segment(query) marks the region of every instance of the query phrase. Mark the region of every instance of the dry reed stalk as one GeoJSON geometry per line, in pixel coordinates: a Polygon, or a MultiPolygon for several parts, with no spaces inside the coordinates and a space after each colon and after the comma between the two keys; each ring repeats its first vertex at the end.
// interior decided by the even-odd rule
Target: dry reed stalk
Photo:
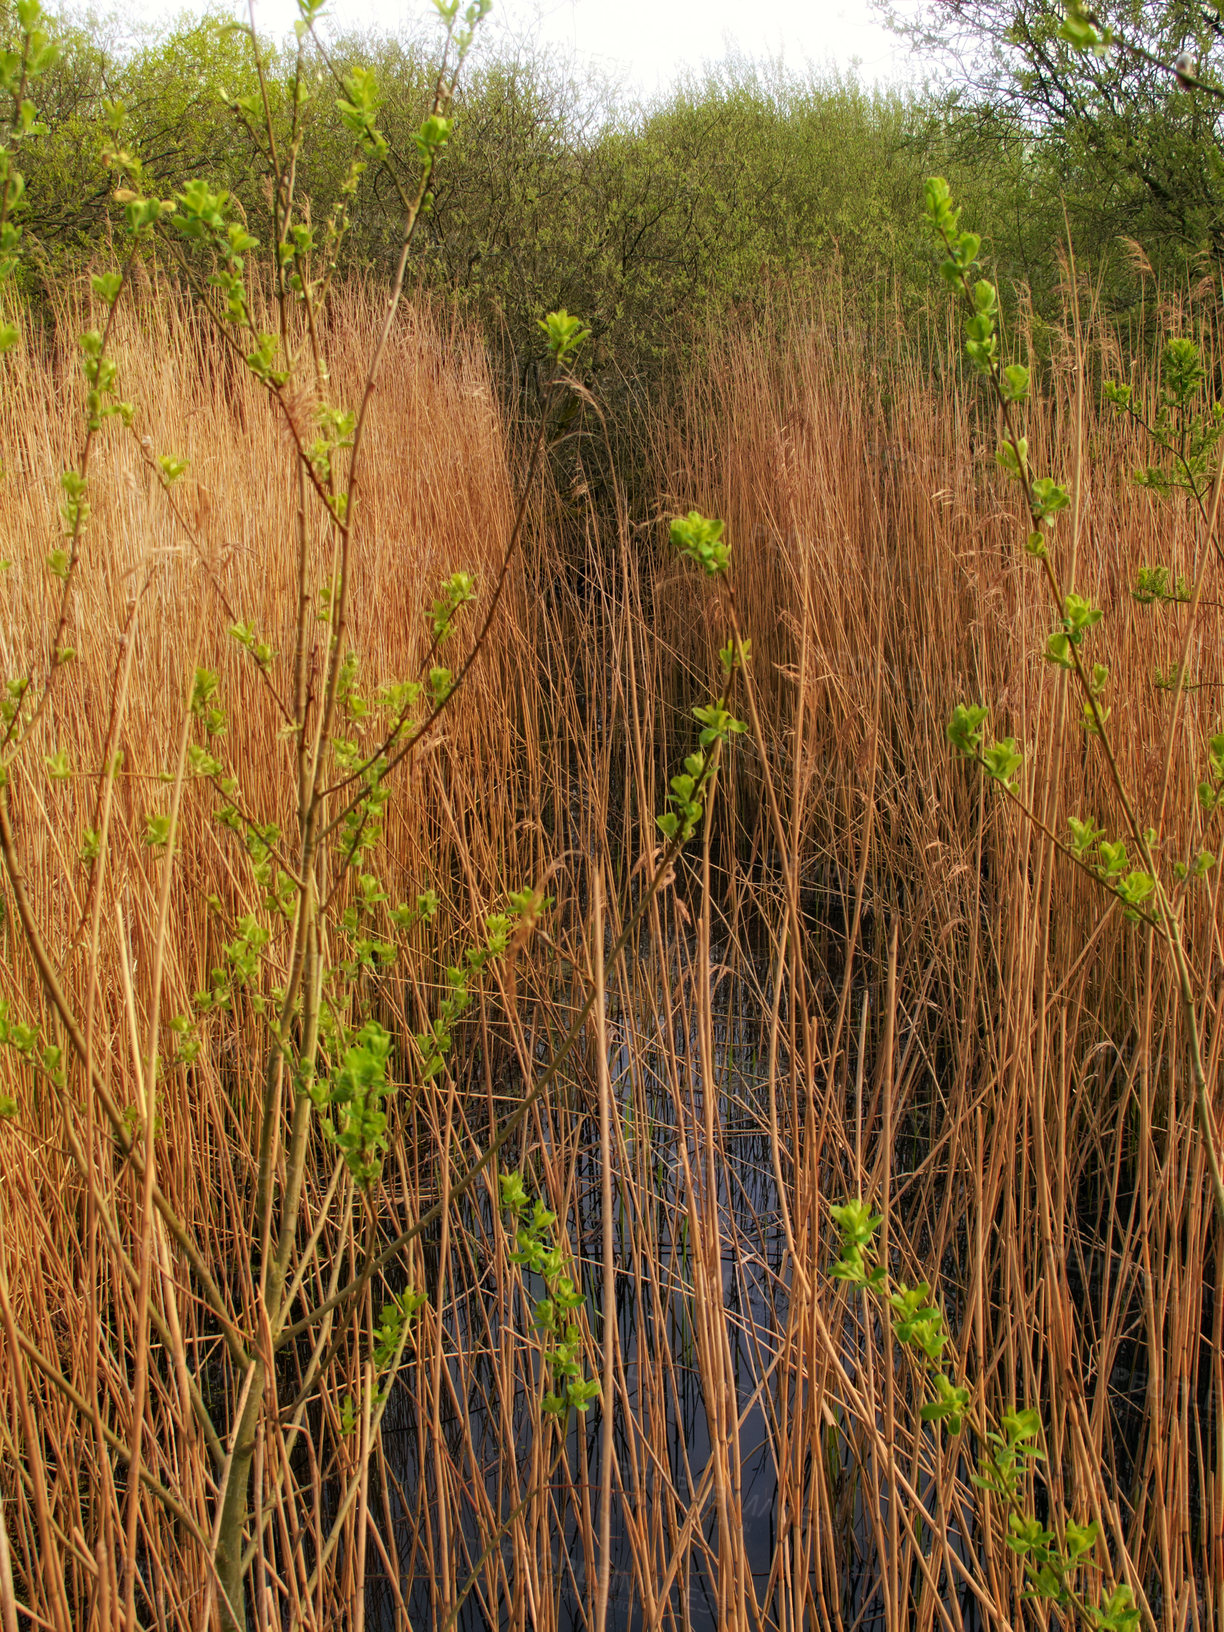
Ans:
{"type": "MultiPolygon", "coordinates": [[[[882,371],[892,401],[887,415],[869,410],[878,390],[872,361],[816,325],[808,335],[792,324],[781,344],[733,341],[696,391],[691,422],[680,425],[668,491],[726,517],[740,545],[736,583],[746,626],[771,639],[777,760],[803,718],[810,757],[796,858],[805,880],[815,970],[843,967],[847,952],[830,926],[853,920],[854,826],[847,799],[877,744],[881,759],[870,875],[873,986],[889,921],[903,925],[902,1054],[896,1099],[916,1125],[915,1169],[896,1190],[910,1275],[941,1266],[946,1288],[980,1289],[964,1329],[966,1372],[1003,1408],[1020,1398],[1042,1398],[1057,1455],[1052,1485],[1115,1538],[1121,1577],[1148,1584],[1165,1625],[1204,1583],[1202,1545],[1220,1525],[1212,1458],[1198,1425],[1211,1405],[1201,1304],[1177,1296],[1178,1326],[1149,1295],[1154,1284],[1212,1286],[1209,1219],[1191,1103],[1177,1073],[1177,1023],[1170,982],[1137,937],[1006,816],[986,814],[943,749],[941,724],[960,695],[999,698],[999,726],[1031,745],[1032,795],[1073,812],[1108,808],[1098,765],[1076,750],[1056,679],[1034,659],[1046,632],[1039,598],[1023,593],[1012,518],[971,455],[973,414],[954,382],[935,384],[912,363],[882,371]],[[1108,1384],[1128,1351],[1149,1355],[1145,1400],[1120,1414],[1108,1384]],[[873,613],[884,612],[886,681],[883,714],[874,720],[864,675],[873,613]],[[1163,1150],[1179,1176],[1127,1204],[1118,1195],[1163,1150]],[[1145,1096],[1137,1120],[1128,1116],[1130,1073],[1161,1080],[1159,1106],[1145,1096]],[[991,1131],[984,1162],[966,1140],[986,1105],[991,1131]],[[1118,1442],[1160,1419],[1131,1442],[1132,1470],[1117,1464],[1118,1442]],[[805,613],[799,585],[817,584],[815,617],[805,613]],[[1174,1352],[1179,1385],[1163,1381],[1174,1352]],[[1098,1298],[1113,1326],[1098,1330],[1098,1298]]],[[[1035,438],[1047,465],[1078,414],[1099,457],[1082,482],[1078,588],[1111,608],[1107,660],[1128,700],[1123,742],[1128,780],[1159,803],[1160,773],[1143,755],[1163,738],[1165,703],[1148,678],[1178,651],[1179,629],[1126,602],[1138,563],[1171,557],[1191,575],[1192,529],[1174,507],[1160,508],[1115,477],[1139,459],[1126,433],[1084,404],[1071,379],[1036,414],[1035,438]]],[[[1218,708],[1217,613],[1207,612],[1192,662],[1200,682],[1169,765],[1169,813],[1195,810],[1195,747],[1218,708]]],[[[855,1191],[853,1155],[832,1121],[810,1166],[818,1195],[855,1191]]],[[[1220,1036],[1208,970],[1215,931],[1214,889],[1192,913],[1191,933],[1210,1011],[1209,1038],[1220,1036]]],[[[1016,1582],[1015,1563],[985,1535],[991,1579],[1016,1582]]],[[[683,652],[694,653],[692,621],[673,615],[664,628],[683,652]]],[[[1171,849],[1192,839],[1175,818],[1171,849]]]]}
{"type": "MultiPolygon", "coordinates": [[[[754,703],[766,742],[727,761],[702,839],[643,913],[586,1037],[508,1149],[564,1223],[586,1285],[604,1298],[587,1347],[610,1407],[553,1442],[540,1424],[538,1339],[523,1323],[492,1170],[457,1188],[571,1025],[607,950],[592,900],[603,875],[608,936],[620,935],[651,871],[663,779],[694,743],[689,706],[707,695],[720,613],[620,517],[561,535],[555,498],[534,514],[524,576],[443,736],[394,799],[376,866],[404,899],[433,884],[444,898],[436,938],[377,994],[383,1022],[406,1037],[433,1011],[442,971],[510,882],[545,879],[559,902],[546,940],[486,989],[446,1078],[400,1104],[385,1177],[368,1202],[324,1150],[310,1164],[290,1296],[324,1305],[368,1248],[454,1197],[395,1278],[432,1294],[379,1435],[362,1388],[382,1289],[328,1318],[272,1372],[277,1399],[255,1459],[253,1614],[259,1627],[478,1625],[557,1627],[579,1613],[610,1625],[955,1629],[1019,1624],[1022,1575],[958,1454],[915,1429],[913,1368],[829,1281],[827,1203],[857,1189],[889,1201],[888,1252],[910,1280],[938,1279],[964,1375],[992,1413],[1022,1398],[1040,1403],[1066,1511],[1101,1518],[1119,1575],[1145,1591],[1156,1626],[1216,1613],[1222,1527],[1218,1266],[1188,1084],[1175,1065],[1176,994],[1141,939],[1007,814],[989,809],[945,748],[942,721],[965,692],[998,699],[1000,726],[1031,742],[1035,802],[1096,810],[1104,791],[1048,672],[1031,657],[1045,629],[1020,576],[1007,503],[970,449],[980,429],[970,398],[911,353],[881,356],[813,314],[718,345],[659,461],[664,494],[728,518],[738,619],[754,643],[754,703]],[[367,1404],[345,1432],[347,1397],[367,1404]]],[[[260,811],[283,820],[294,804],[274,701],[227,649],[225,602],[284,647],[297,613],[279,542],[295,532],[292,483],[235,512],[258,473],[279,469],[280,433],[178,305],[158,291],[119,334],[159,439],[193,458],[189,507],[207,571],[146,480],[135,445],[102,443],[78,651],[37,750],[66,747],[77,776],[25,795],[15,808],[32,900],[66,980],[93,966],[89,1050],[117,1105],[138,1107],[154,1012],[183,1013],[218,955],[207,894],[238,911],[250,893],[223,835],[185,798],[178,876],[166,906],[140,828],[175,757],[190,650],[223,673],[239,761],[269,766],[260,811]],[[87,900],[71,861],[112,738],[126,757],[107,794],[116,843],[96,900],[87,900]],[[164,326],[160,363],[148,362],[142,323],[164,326]]],[[[199,1378],[243,1382],[174,1238],[147,1226],[146,1184],[92,1119],[10,1067],[20,1115],[0,1132],[5,1317],[45,1362],[5,1338],[0,1415],[15,1596],[38,1624],[198,1628],[217,1591],[190,1526],[207,1527],[223,1475],[191,1394],[199,1378]]],[[[479,351],[416,311],[395,332],[367,434],[381,479],[365,493],[372,546],[354,559],[351,615],[373,680],[410,671],[425,649],[417,610],[454,564],[493,570],[512,506],[507,439],[479,351]]],[[[1126,432],[1099,417],[1069,370],[1036,410],[1035,443],[1054,449],[1075,422],[1097,454],[1081,487],[1078,554],[1082,585],[1110,606],[1107,661],[1134,708],[1123,742],[1131,782],[1158,791],[1166,770],[1144,757],[1165,705],[1145,679],[1177,658],[1177,624],[1126,605],[1138,562],[1189,558],[1187,522],[1117,479],[1135,457],[1126,432]]],[[[154,1173],[236,1309],[251,1306],[261,1268],[249,1252],[260,1084],[254,1019],[234,1047],[164,1071],[154,1173]]],[[[0,413],[13,472],[3,518],[6,668],[42,627],[38,586],[71,388],[56,349],[28,358],[0,413]]],[[[1214,1073],[1224,1041],[1209,953],[1218,936],[1214,889],[1189,921],[1214,1073]]],[[[1219,691],[1194,692],[1169,770],[1171,812],[1188,808],[1196,729],[1214,717],[1219,691]]],[[[28,1014],[42,1001],[9,915],[0,931],[0,994],[28,1014]]],[[[373,330],[372,297],[354,288],[328,308],[341,368],[373,330]]],[[[1216,610],[1193,658],[1205,687],[1220,687],[1216,610]]]]}

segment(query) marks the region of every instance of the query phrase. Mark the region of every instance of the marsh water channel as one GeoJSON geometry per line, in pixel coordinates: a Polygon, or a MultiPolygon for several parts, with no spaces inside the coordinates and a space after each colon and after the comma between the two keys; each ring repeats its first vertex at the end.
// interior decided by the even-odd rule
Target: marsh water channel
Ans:
{"type": "MultiPolygon", "coordinates": [[[[643,1624],[628,1518],[648,1521],[651,1505],[672,1508],[681,1528],[699,1501],[706,1510],[693,1529],[690,1554],[668,1593],[684,1626],[715,1629],[719,1622],[710,1551],[716,1546],[716,1516],[703,1480],[710,1457],[710,1409],[696,1347],[688,1189],[702,1161],[703,1084],[690,1084],[689,1117],[679,1115],[666,1056],[644,1054],[626,1039],[623,1025],[610,1035],[609,1068],[621,1128],[617,1145],[635,1184],[649,1175],[648,1229],[655,1250],[648,1265],[636,1258],[634,1219],[639,1203],[625,1194],[623,1165],[617,1179],[615,1313],[622,1380],[612,1415],[618,1477],[613,1484],[608,1624],[619,1628],[643,1624]],[[658,1460],[634,1489],[630,1421],[638,1435],[645,1427],[658,1460]]],[[[759,1594],[766,1586],[772,1564],[777,1484],[762,1406],[752,1402],[786,1313],[785,1247],[767,1131],[762,1129],[760,1039],[724,1018],[717,1047],[718,1199],[722,1286],[738,1433],[743,1544],[759,1594]]],[[[572,1414],[561,1462],[548,1476],[551,1558],[542,1575],[553,1577],[555,1609],[536,1623],[574,1629],[589,1625],[592,1559],[582,1537],[598,1504],[602,1473],[602,1405],[598,1402],[583,1416],[572,1414]]],[[[601,1174],[598,1117],[587,1112],[576,1132],[570,1239],[597,1338],[604,1298],[601,1253],[601,1174]]],[[[456,1445],[470,1431],[477,1461],[487,1468],[487,1510],[506,1516],[518,1504],[505,1487],[505,1421],[491,1401],[497,1389],[488,1361],[471,1365],[465,1414],[454,1400],[442,1427],[456,1445]]],[[[407,1383],[390,1405],[383,1438],[402,1491],[436,1494],[435,1467],[407,1383]]],[[[454,1292],[450,1308],[456,1391],[461,1385],[459,1351],[486,1350],[503,1335],[478,1273],[454,1292]]],[[[526,1483],[541,1423],[538,1372],[535,1390],[519,1389],[514,1414],[515,1459],[526,1483]]],[[[407,1604],[414,1627],[439,1624],[438,1577],[418,1553],[407,1604]]],[[[513,1625],[511,1605],[493,1606],[473,1587],[458,1611],[457,1628],[513,1625]]],[[[462,1584],[492,1539],[476,1524],[476,1504],[469,1503],[460,1555],[470,1560],[462,1584]]],[[[374,1587],[381,1625],[394,1626],[394,1602],[385,1580],[374,1587]]],[[[485,1237],[498,1223],[487,1209],[464,1220],[474,1236],[485,1237]]],[[[419,1522],[405,1512],[399,1529],[411,1553],[419,1522]]],[[[518,1333],[530,1317],[518,1299],[518,1333]]],[[[509,1557],[514,1545],[508,1533],[498,1545],[509,1557]]]]}
{"type": "MultiPolygon", "coordinates": [[[[698,1028],[662,1019],[654,1005],[608,1020],[607,1051],[613,1108],[615,1370],[609,1546],[599,1546],[605,1402],[571,1418],[564,1437],[541,1417],[542,1376],[529,1308],[541,1285],[520,1284],[495,1247],[502,1221],[487,1202],[455,1209],[447,1265],[442,1356],[427,1387],[423,1359],[397,1384],[384,1423],[384,1513],[400,1555],[370,1580],[369,1621],[380,1628],[593,1628],[604,1569],[607,1628],[674,1627],[703,1632],[726,1625],[729,1595],[763,1606],[785,1596],[795,1607],[766,1613],[763,1624],[816,1625],[827,1620],[860,1629],[882,1624],[877,1572],[864,1548],[864,1493],[834,1409],[816,1402],[787,1334],[790,1266],[777,1182],[790,1153],[773,1149],[765,1025],[738,992],[718,1012],[703,1049],[698,1028]],[[839,1510],[793,1492],[836,1491],[839,1510]]],[[[598,1103],[576,1093],[536,1122],[525,1166],[527,1180],[568,1221],[569,1249],[585,1291],[591,1368],[603,1366],[602,1167],[598,1103]]],[[[850,1367],[861,1338],[852,1317],[841,1333],[850,1367]]],[[[434,1238],[430,1274],[441,1260],[434,1238]]]]}

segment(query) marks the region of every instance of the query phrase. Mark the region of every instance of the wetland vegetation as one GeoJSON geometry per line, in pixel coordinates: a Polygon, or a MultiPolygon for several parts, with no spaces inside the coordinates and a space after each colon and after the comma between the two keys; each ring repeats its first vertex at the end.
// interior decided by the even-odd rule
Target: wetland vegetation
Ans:
{"type": "Polygon", "coordinates": [[[890,95],[731,62],[644,108],[563,64],[490,45],[485,0],[444,0],[420,35],[346,36],[309,0],[286,43],[211,17],[143,38],[0,0],[0,684],[0,1629],[313,1629],[1087,1629],[1170,1632],[1224,1625],[1224,1187],[1220,1178],[1222,663],[1221,14],[1206,5],[933,0],[910,25],[932,74],[923,92],[890,95]]]}

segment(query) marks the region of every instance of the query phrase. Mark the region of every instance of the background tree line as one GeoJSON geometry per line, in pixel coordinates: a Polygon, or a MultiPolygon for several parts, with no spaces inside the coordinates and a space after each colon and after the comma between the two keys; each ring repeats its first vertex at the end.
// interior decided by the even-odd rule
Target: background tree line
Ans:
{"type": "MultiPolygon", "coordinates": [[[[1212,282],[1224,241],[1224,102],[1182,90],[1170,66],[1187,51],[1207,80],[1221,67],[1223,26],[1218,0],[1128,0],[1101,10],[1118,43],[1087,68],[1057,36],[1063,8],[1052,0],[931,0],[907,18],[923,90],[867,91],[851,77],[807,75],[733,59],[691,77],[669,95],[644,103],[550,54],[489,45],[460,94],[455,131],[427,222],[418,280],[482,322],[511,375],[534,350],[538,314],[559,304],[582,313],[593,329],[592,361],[612,399],[661,385],[670,359],[721,312],[758,313],[782,290],[837,276],[838,296],[914,318],[927,307],[930,287],[919,205],[923,176],[941,170],[982,228],[1006,289],[1024,285],[1039,316],[1057,307],[1060,247],[1069,231],[1081,264],[1092,268],[1108,303],[1123,312],[1140,298],[1134,244],[1164,277],[1212,282]]],[[[257,236],[269,232],[267,168],[235,105],[258,89],[239,26],[214,14],[132,41],[114,24],[66,20],[64,56],[42,87],[40,113],[51,133],[28,152],[26,232],[40,247],[37,301],[97,255],[106,236],[112,179],[104,166],[107,102],[121,101],[147,172],[167,194],[202,171],[225,180],[257,236]]],[[[302,182],[318,221],[336,205],[347,168],[348,140],[335,110],[334,80],[360,59],[376,70],[388,137],[409,144],[429,91],[428,36],[404,32],[345,37],[317,68],[302,182]]],[[[370,173],[353,201],[347,268],[378,276],[393,251],[380,179],[370,173]]],[[[268,77],[288,123],[289,49],[267,40],[268,77]]]]}

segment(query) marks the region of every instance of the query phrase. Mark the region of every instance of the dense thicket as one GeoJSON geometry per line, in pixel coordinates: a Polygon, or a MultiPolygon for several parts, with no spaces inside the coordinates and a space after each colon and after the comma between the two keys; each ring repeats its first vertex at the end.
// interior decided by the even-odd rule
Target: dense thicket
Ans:
{"type": "MultiPolygon", "coordinates": [[[[1224,149],[1217,98],[1182,89],[1167,64],[1189,51],[1204,78],[1217,76],[1222,24],[1215,4],[1116,4],[1106,13],[1118,43],[1098,59],[1077,57],[1057,35],[1062,11],[1056,0],[928,0],[912,25],[925,91],[867,91],[849,77],[800,75],[732,59],[643,104],[595,72],[513,43],[488,46],[459,93],[456,123],[411,278],[479,320],[513,383],[535,348],[537,317],[557,305],[581,312],[595,334],[589,364],[613,418],[630,394],[657,396],[696,334],[731,309],[741,321],[775,309],[777,288],[836,279],[839,297],[907,321],[928,307],[931,256],[921,227],[921,180],[935,169],[947,175],[985,239],[1005,293],[1022,288],[1037,315],[1057,316],[1066,230],[1113,311],[1135,310],[1149,326],[1138,245],[1165,281],[1217,295],[1210,273],[1224,244],[1224,149]]],[[[65,55],[39,93],[49,135],[27,152],[26,232],[42,248],[45,296],[70,269],[105,255],[112,185],[104,164],[107,102],[120,101],[147,175],[168,196],[199,174],[229,186],[255,234],[270,238],[268,158],[240,111],[258,86],[245,29],[214,15],[136,40],[90,22],[64,28],[65,55]]],[[[346,35],[309,59],[313,94],[298,183],[319,222],[336,206],[352,147],[335,109],[337,85],[357,62],[377,74],[385,133],[407,154],[428,98],[432,65],[428,34],[346,35]]],[[[371,169],[358,187],[344,256],[346,271],[386,274],[398,241],[387,173],[371,169]]],[[[266,80],[287,130],[293,42],[265,42],[266,80]]]]}
{"type": "MultiPolygon", "coordinates": [[[[1108,276],[1111,299],[1123,305],[1136,291],[1119,239],[1138,240],[1156,265],[1197,276],[1224,246],[1224,148],[1217,100],[1182,90],[1167,66],[1186,50],[1210,78],[1223,58],[1219,7],[1175,0],[1104,7],[1119,44],[1105,56],[1086,62],[1057,37],[1062,8],[1055,0],[929,0],[914,26],[918,65],[936,84],[924,93],[868,92],[848,78],[800,76],[733,60],[644,105],[596,74],[520,48],[490,48],[461,92],[455,138],[443,169],[418,276],[472,308],[520,357],[540,310],[565,303],[591,321],[603,358],[631,376],[655,369],[696,317],[837,264],[845,287],[889,291],[905,310],[929,285],[919,220],[920,180],[934,167],[947,172],[1006,273],[1046,302],[1058,281],[1057,245],[1068,219],[1080,255],[1108,276]]],[[[243,30],[218,17],[190,18],[141,42],[85,22],[64,29],[65,56],[39,97],[51,137],[29,150],[28,224],[55,270],[97,254],[108,229],[104,102],[122,100],[148,173],[169,193],[198,173],[227,181],[255,229],[268,231],[267,164],[232,104],[258,88],[243,30]]],[[[384,100],[383,128],[408,148],[431,83],[428,38],[407,33],[342,38],[316,73],[303,181],[320,219],[334,205],[350,154],[330,81],[357,60],[374,66],[384,100]]],[[[349,266],[383,271],[393,250],[383,179],[370,174],[357,194],[349,266]]],[[[267,43],[268,81],[286,116],[290,50],[267,43]]]]}
{"type": "MultiPolygon", "coordinates": [[[[1009,219],[1010,172],[980,163],[980,150],[959,167],[940,108],[915,96],[867,92],[849,79],[805,77],[730,61],[647,106],[628,99],[592,72],[577,73],[559,59],[489,50],[460,92],[455,136],[442,169],[417,276],[475,310],[518,357],[534,348],[535,318],[559,304],[581,311],[594,330],[601,360],[632,377],[651,371],[711,308],[754,301],[766,290],[836,264],[847,285],[917,300],[929,281],[919,206],[922,179],[934,163],[951,164],[979,213],[1009,219]]],[[[232,103],[258,88],[243,32],[216,17],[187,21],[137,46],[90,26],[69,30],[64,59],[39,95],[50,137],[28,153],[28,224],[57,272],[98,252],[107,231],[109,180],[104,166],[106,100],[122,100],[147,173],[168,195],[199,173],[228,184],[260,236],[268,233],[267,163],[232,103]]],[[[384,100],[382,128],[408,151],[431,85],[429,47],[411,36],[347,37],[316,63],[312,118],[303,149],[303,181],[318,220],[333,207],[348,165],[352,142],[335,115],[333,78],[357,60],[374,66],[384,100]]],[[[347,256],[350,267],[385,271],[397,241],[382,178],[370,173],[357,196],[347,256]]],[[[286,116],[291,52],[268,45],[268,78],[286,116]]]]}
{"type": "Polygon", "coordinates": [[[1023,165],[1031,190],[1028,221],[1016,223],[1016,241],[1062,230],[1064,211],[1081,254],[1105,260],[1122,236],[1139,242],[1160,273],[1197,275],[1224,250],[1224,143],[1218,87],[1224,80],[1224,10],[1217,0],[1107,0],[1092,11],[1110,44],[1098,54],[1076,51],[1061,34],[1065,11],[1061,0],[925,0],[911,28],[917,46],[944,77],[949,127],[965,164],[992,162],[1001,146],[1023,165]],[[1174,70],[1179,62],[1208,89],[1196,88],[1174,70]]]}

